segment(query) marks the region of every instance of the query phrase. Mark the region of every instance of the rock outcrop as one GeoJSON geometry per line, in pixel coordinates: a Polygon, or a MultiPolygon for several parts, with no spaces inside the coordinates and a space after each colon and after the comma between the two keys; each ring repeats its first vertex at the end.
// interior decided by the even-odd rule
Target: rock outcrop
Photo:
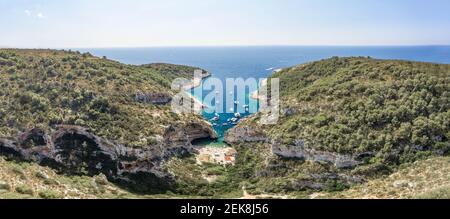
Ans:
{"type": "Polygon", "coordinates": [[[172,100],[172,98],[170,94],[164,93],[146,93],[138,92],[140,93],[136,93],[134,96],[135,101],[141,103],[157,105],[164,105],[169,104],[172,100]]]}
{"type": "Polygon", "coordinates": [[[286,145],[279,140],[268,138],[263,132],[249,126],[238,126],[229,130],[225,135],[225,142],[232,145],[247,143],[266,143],[270,145],[272,154],[273,154],[281,158],[305,160],[319,162],[325,162],[333,165],[338,168],[352,168],[362,163],[360,156],[345,155],[324,151],[320,151],[306,146],[304,141],[298,140],[293,144],[286,145]]]}
{"type": "Polygon", "coordinates": [[[132,148],[115,143],[95,135],[89,129],[77,126],[59,126],[52,134],[40,129],[32,129],[22,134],[15,140],[0,139],[0,155],[13,159],[30,162],[35,162],[41,165],[48,166],[62,173],[74,175],[92,175],[104,174],[109,180],[123,185],[137,191],[150,192],[170,189],[174,181],[173,176],[161,169],[161,165],[168,159],[174,156],[181,157],[190,154],[193,150],[191,141],[199,137],[205,137],[216,138],[215,134],[210,127],[205,127],[199,123],[192,123],[185,126],[169,127],[166,132],[165,141],[159,145],[145,148],[132,148]],[[174,136],[188,136],[185,138],[174,138],[174,136]],[[189,137],[186,133],[194,133],[189,137]]]}
{"type": "Polygon", "coordinates": [[[211,127],[209,124],[203,123],[205,124],[197,123],[190,123],[183,128],[186,130],[184,130],[190,142],[191,142],[197,139],[202,139],[206,138],[217,139],[217,136],[215,132],[211,127]]]}
{"type": "Polygon", "coordinates": [[[242,127],[240,125],[229,130],[225,133],[224,140],[226,143],[230,144],[253,143],[259,143],[266,142],[267,138],[265,134],[264,133],[253,128],[248,126],[242,127]]]}
{"type": "Polygon", "coordinates": [[[320,162],[324,162],[329,163],[333,165],[337,168],[352,168],[362,163],[362,162],[357,160],[353,156],[349,155],[345,155],[324,151],[320,151],[310,148],[308,148],[302,140],[296,140],[295,144],[289,145],[282,144],[281,142],[275,140],[271,142],[272,153],[275,155],[282,158],[294,158],[311,161],[320,162]]]}

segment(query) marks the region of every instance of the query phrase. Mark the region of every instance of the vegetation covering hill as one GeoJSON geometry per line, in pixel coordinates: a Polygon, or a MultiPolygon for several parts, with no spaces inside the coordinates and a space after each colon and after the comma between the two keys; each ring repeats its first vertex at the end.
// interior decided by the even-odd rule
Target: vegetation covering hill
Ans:
{"type": "Polygon", "coordinates": [[[108,59],[95,57],[87,53],[82,54],[75,52],[48,50],[9,50],[0,50],[0,138],[10,138],[27,129],[39,127],[45,130],[51,129],[55,125],[77,125],[89,128],[95,134],[132,147],[142,147],[158,143],[156,139],[163,134],[166,126],[176,121],[201,120],[198,116],[189,115],[184,117],[171,112],[169,104],[149,104],[145,102],[145,94],[158,93],[172,95],[174,91],[170,90],[172,80],[178,77],[191,78],[196,68],[191,67],[163,64],[157,64],[138,66],[126,65],[108,59]],[[143,101],[136,101],[141,94],[143,101]]]}
{"type": "Polygon", "coordinates": [[[433,152],[446,155],[450,149],[449,141],[450,135],[450,65],[444,65],[425,63],[398,61],[386,61],[362,58],[334,58],[284,70],[271,77],[280,78],[282,102],[281,106],[291,108],[296,112],[282,118],[279,126],[269,128],[268,132],[271,137],[279,137],[287,141],[302,138],[317,149],[343,153],[354,153],[371,151],[377,153],[373,161],[394,162],[414,161],[416,157],[433,152]]]}
{"type": "MultiPolygon", "coordinates": [[[[215,138],[215,134],[210,124],[203,120],[200,115],[173,113],[171,107],[171,102],[178,91],[171,90],[171,83],[176,78],[192,78],[194,73],[198,68],[167,64],[129,65],[79,52],[48,50],[34,50],[0,49],[0,154],[8,159],[3,162],[7,167],[12,160],[30,162],[53,168],[56,173],[71,176],[90,177],[103,175],[109,180],[130,190],[149,193],[172,191],[177,189],[173,175],[164,169],[164,165],[170,158],[187,156],[193,152],[192,141],[199,138],[215,138]]],[[[4,184],[10,187],[9,191],[17,191],[14,182],[4,184]]],[[[5,181],[9,176],[6,171],[1,180],[5,181]]],[[[38,191],[36,186],[28,184],[28,188],[38,191]]],[[[37,170],[35,166],[30,164],[33,170],[37,170]]]]}
{"type": "Polygon", "coordinates": [[[259,123],[261,115],[257,114],[243,122],[228,133],[225,140],[239,149],[240,154],[247,155],[241,163],[251,174],[247,177],[254,179],[254,191],[293,192],[301,190],[341,190],[393,171],[401,164],[409,163],[435,156],[446,156],[450,151],[450,65],[391,60],[379,60],[361,57],[343,58],[333,58],[288,68],[276,73],[271,77],[280,79],[281,117],[277,125],[263,125],[259,123]]]}
{"type": "Polygon", "coordinates": [[[397,171],[387,176],[376,179],[342,192],[326,193],[316,193],[309,196],[312,198],[367,199],[446,199],[450,198],[450,157],[436,157],[428,159],[400,165],[397,171]]]}

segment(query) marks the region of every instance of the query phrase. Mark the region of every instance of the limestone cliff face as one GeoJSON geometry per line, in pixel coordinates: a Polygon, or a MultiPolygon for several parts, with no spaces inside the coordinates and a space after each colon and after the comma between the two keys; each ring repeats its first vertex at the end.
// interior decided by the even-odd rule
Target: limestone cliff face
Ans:
{"type": "Polygon", "coordinates": [[[212,139],[217,139],[217,135],[212,128],[210,124],[204,121],[200,121],[198,122],[193,122],[183,125],[180,124],[170,125],[166,130],[164,137],[166,145],[186,144],[187,141],[189,144],[193,141],[197,139],[209,138],[212,139]]]}
{"type": "Polygon", "coordinates": [[[306,146],[304,140],[297,140],[292,144],[284,144],[280,139],[272,139],[266,136],[262,130],[258,130],[257,128],[246,125],[240,125],[229,130],[225,135],[225,142],[232,145],[247,143],[265,143],[270,145],[271,153],[277,157],[283,159],[285,158],[328,163],[338,168],[352,168],[362,163],[356,159],[357,156],[340,154],[317,150],[306,146]]]}
{"type": "Polygon", "coordinates": [[[271,145],[271,149],[273,154],[279,157],[284,158],[293,158],[317,162],[325,162],[331,164],[340,169],[345,168],[352,168],[362,163],[363,162],[356,160],[355,156],[333,153],[325,151],[321,151],[306,147],[304,141],[298,140],[293,144],[287,145],[283,144],[279,141],[274,140],[271,145]]]}
{"type": "Polygon", "coordinates": [[[224,139],[226,143],[233,145],[233,144],[248,143],[262,143],[267,141],[267,137],[266,136],[263,132],[249,126],[236,126],[225,133],[224,139]]]}
{"type": "Polygon", "coordinates": [[[5,139],[0,139],[0,155],[13,159],[22,161],[33,162],[53,168],[62,173],[77,175],[96,175],[102,173],[110,180],[139,191],[151,192],[170,188],[174,177],[161,169],[161,165],[167,160],[174,156],[183,157],[193,152],[191,141],[197,138],[216,138],[214,131],[204,123],[191,123],[184,126],[168,127],[163,141],[155,145],[142,148],[133,148],[118,144],[97,136],[88,129],[80,126],[60,126],[51,134],[39,129],[32,129],[11,140],[5,139]]]}
{"type": "Polygon", "coordinates": [[[172,98],[170,94],[166,93],[145,93],[139,92],[134,95],[134,98],[137,103],[138,102],[147,104],[164,105],[169,104],[172,100],[172,98]]]}

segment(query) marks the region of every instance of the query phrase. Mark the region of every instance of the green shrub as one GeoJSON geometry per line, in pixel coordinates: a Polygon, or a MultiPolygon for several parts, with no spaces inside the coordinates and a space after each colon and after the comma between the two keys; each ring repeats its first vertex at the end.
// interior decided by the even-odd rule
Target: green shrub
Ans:
{"type": "Polygon", "coordinates": [[[11,186],[7,183],[2,181],[0,181],[0,192],[2,190],[6,190],[7,191],[11,190],[11,186]]]}
{"type": "Polygon", "coordinates": [[[19,185],[15,187],[16,192],[21,193],[19,194],[33,195],[34,193],[32,188],[31,188],[27,185],[21,184],[23,185],[19,185]]]}
{"type": "Polygon", "coordinates": [[[43,190],[45,191],[41,191],[38,193],[39,197],[40,197],[44,199],[59,199],[63,198],[63,196],[60,192],[52,190],[43,190]]]}

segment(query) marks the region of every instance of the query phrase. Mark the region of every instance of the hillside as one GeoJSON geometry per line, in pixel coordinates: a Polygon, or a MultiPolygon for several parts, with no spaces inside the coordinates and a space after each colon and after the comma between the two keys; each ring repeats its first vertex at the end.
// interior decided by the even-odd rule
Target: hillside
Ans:
{"type": "Polygon", "coordinates": [[[397,171],[387,176],[372,180],[343,192],[325,193],[316,193],[311,195],[311,198],[365,199],[448,199],[450,196],[450,157],[437,157],[411,163],[407,163],[400,166],[397,171]]]}
{"type": "Polygon", "coordinates": [[[133,147],[140,147],[155,143],[157,138],[164,134],[164,127],[178,120],[187,121],[193,116],[181,118],[171,113],[170,106],[167,102],[174,91],[170,90],[172,80],[178,77],[191,78],[195,68],[185,66],[167,65],[163,64],[139,66],[126,65],[113,61],[80,53],[48,50],[0,50],[0,85],[2,89],[0,96],[0,138],[8,138],[17,135],[20,131],[41,126],[45,129],[49,129],[53,125],[67,124],[87,127],[99,136],[111,139],[133,147]],[[145,103],[144,98],[146,94],[161,94],[161,103],[153,104],[145,103]]]}
{"type": "Polygon", "coordinates": [[[197,198],[200,196],[188,196],[176,195],[170,192],[153,195],[151,194],[133,193],[125,188],[116,185],[108,181],[104,174],[93,176],[87,176],[67,175],[61,174],[50,168],[37,165],[33,163],[8,161],[0,157],[0,199],[92,199],[144,199],[189,198],[197,198]]]}
{"type": "Polygon", "coordinates": [[[176,91],[171,90],[172,80],[179,77],[191,78],[196,68],[176,65],[158,64],[138,66],[122,64],[118,62],[93,56],[88,53],[81,54],[77,52],[49,50],[27,50],[1,49],[0,54],[0,129],[0,154],[11,160],[34,162],[55,169],[58,173],[93,176],[103,173],[109,180],[140,191],[163,191],[174,186],[173,176],[163,169],[162,165],[172,157],[182,157],[192,153],[192,141],[198,138],[216,138],[213,129],[200,116],[191,114],[174,114],[171,109],[171,101],[176,91]]]}
{"type": "Polygon", "coordinates": [[[239,149],[240,154],[247,154],[248,158],[242,162],[248,170],[255,169],[249,178],[255,177],[255,191],[293,192],[301,190],[341,190],[394,171],[399,165],[437,156],[446,156],[450,151],[450,65],[390,60],[380,60],[359,57],[349,58],[335,58],[329,59],[288,68],[276,73],[271,77],[280,79],[281,117],[277,125],[263,125],[259,124],[261,114],[257,114],[243,122],[227,133],[225,140],[239,149]]]}

